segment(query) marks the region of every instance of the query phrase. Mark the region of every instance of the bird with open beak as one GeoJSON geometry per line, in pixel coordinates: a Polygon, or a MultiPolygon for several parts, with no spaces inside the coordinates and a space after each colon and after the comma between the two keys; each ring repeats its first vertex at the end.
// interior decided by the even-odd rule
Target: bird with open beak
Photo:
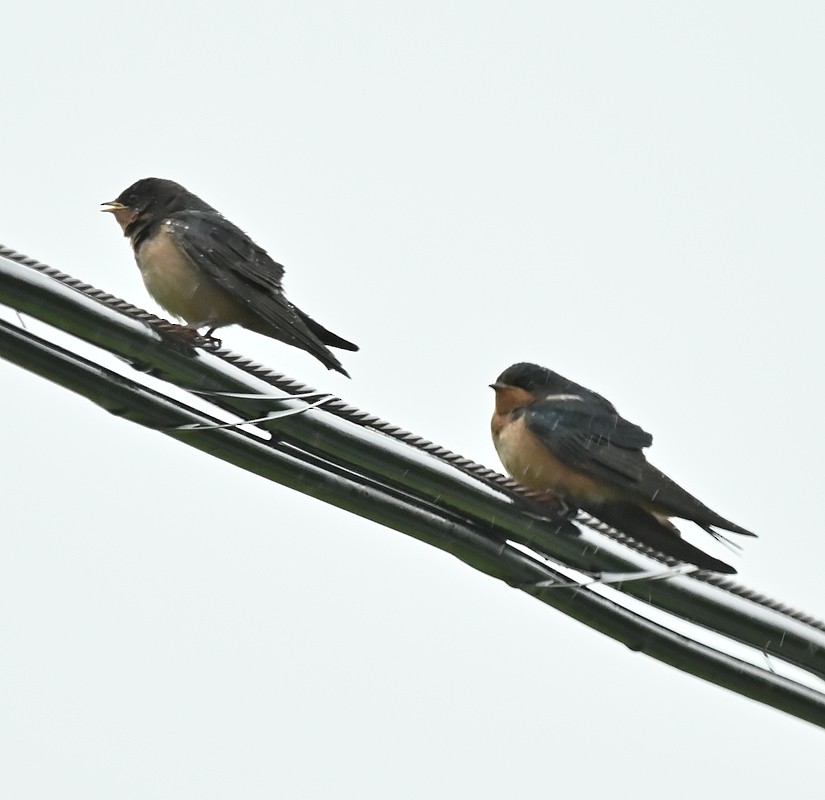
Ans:
{"type": "Polygon", "coordinates": [[[128,187],[113,201],[104,204],[103,210],[112,214],[131,243],[143,280],[150,294],[166,311],[183,320],[193,329],[207,328],[209,336],[216,328],[236,324],[307,351],[328,368],[349,376],[329,347],[357,352],[358,346],[326,329],[286,299],[281,285],[285,270],[243,232],[212,207],[177,183],[160,178],[145,178],[128,187]]]}

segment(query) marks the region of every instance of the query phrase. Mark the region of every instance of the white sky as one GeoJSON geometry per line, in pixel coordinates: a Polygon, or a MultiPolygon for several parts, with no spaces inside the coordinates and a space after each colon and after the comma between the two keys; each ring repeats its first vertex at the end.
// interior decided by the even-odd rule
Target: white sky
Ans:
{"type": "MultiPolygon", "coordinates": [[[[822,617],[822,426],[825,175],[825,5],[811,2],[391,3],[76,3],[3,5],[0,241],[154,311],[118,226],[96,210],[138,177],[175,178],[225,213],[287,267],[287,296],[325,325],[362,345],[362,353],[341,355],[353,381],[328,372],[304,353],[235,328],[223,333],[224,344],[496,468],[488,430],[491,380],[514,360],[536,360],[602,393],[656,437],[650,459],[715,509],[761,534],[737,564],[744,582],[822,617]]],[[[0,796],[12,798],[483,798],[577,792],[577,796],[694,797],[697,791],[752,797],[820,797],[809,776],[822,757],[821,730],[654,662],[422,544],[242,472],[119,419],[5,362],[0,364],[5,389],[0,571],[0,796]]]]}

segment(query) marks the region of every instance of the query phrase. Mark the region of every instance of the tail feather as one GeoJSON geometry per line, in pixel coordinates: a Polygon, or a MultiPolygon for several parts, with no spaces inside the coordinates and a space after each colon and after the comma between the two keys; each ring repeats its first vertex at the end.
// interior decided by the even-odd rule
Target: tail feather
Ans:
{"type": "Polygon", "coordinates": [[[704,529],[713,535],[717,535],[714,531],[710,530],[711,526],[741,535],[752,537],[758,537],[756,534],[714,513],[710,519],[693,520],[704,529]]]}
{"type": "Polygon", "coordinates": [[[730,521],[718,514],[684,489],[660,470],[648,462],[642,465],[642,481],[645,485],[650,511],[663,513],[667,516],[690,520],[707,530],[711,526],[742,535],[756,537],[754,533],[730,521]]]}
{"type": "Polygon", "coordinates": [[[322,342],[326,345],[353,352],[360,350],[359,346],[341,337],[325,328],[299,309],[295,308],[296,312],[310,331],[322,342]]]}
{"type": "Polygon", "coordinates": [[[695,565],[699,568],[727,574],[736,574],[736,569],[730,565],[713,557],[681,538],[672,527],[667,527],[660,522],[650,513],[640,507],[633,504],[620,502],[608,502],[592,508],[583,507],[590,513],[634,539],[667,555],[695,565]]]}
{"type": "MultiPolygon", "coordinates": [[[[272,313],[266,315],[254,312],[242,323],[244,327],[306,351],[317,359],[329,369],[334,370],[349,378],[350,376],[336,356],[326,346],[329,342],[320,335],[319,331],[335,337],[298,309],[284,300],[281,305],[276,307],[283,316],[276,319],[272,313]]],[[[351,344],[352,349],[359,349],[351,344]]]]}
{"type": "Polygon", "coordinates": [[[351,377],[340,362],[331,351],[319,344],[311,349],[303,348],[321,362],[327,369],[336,371],[348,378],[351,377]]]}

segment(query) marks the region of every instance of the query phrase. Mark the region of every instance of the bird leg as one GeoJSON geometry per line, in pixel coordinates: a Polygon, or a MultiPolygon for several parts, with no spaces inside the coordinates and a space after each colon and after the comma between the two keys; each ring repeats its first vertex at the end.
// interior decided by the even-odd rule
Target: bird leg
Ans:
{"type": "Polygon", "coordinates": [[[204,349],[211,350],[218,350],[222,348],[222,340],[213,335],[215,330],[219,327],[213,319],[206,319],[183,327],[193,330],[204,341],[201,345],[204,349]],[[199,331],[202,328],[208,328],[204,334],[200,334],[199,331]]]}

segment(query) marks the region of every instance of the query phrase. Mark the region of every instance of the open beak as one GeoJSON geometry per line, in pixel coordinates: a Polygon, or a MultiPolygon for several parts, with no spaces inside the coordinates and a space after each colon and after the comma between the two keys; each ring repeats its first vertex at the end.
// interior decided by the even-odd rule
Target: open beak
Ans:
{"type": "Polygon", "coordinates": [[[102,204],[101,212],[111,212],[125,234],[127,229],[134,221],[138,215],[137,211],[117,201],[112,201],[102,204]]]}

